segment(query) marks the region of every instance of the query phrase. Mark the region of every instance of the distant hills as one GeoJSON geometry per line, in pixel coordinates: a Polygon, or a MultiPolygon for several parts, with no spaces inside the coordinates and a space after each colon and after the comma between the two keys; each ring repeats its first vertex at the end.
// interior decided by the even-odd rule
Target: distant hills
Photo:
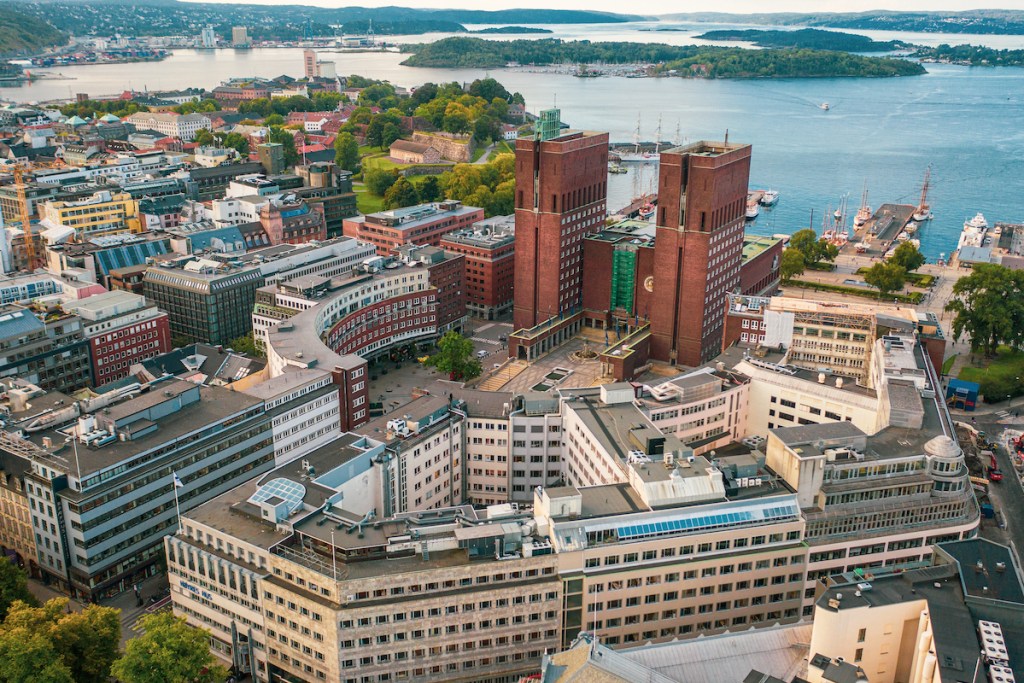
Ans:
{"type": "Polygon", "coordinates": [[[361,7],[326,8],[295,4],[262,5],[223,3],[181,2],[173,0],[7,0],[4,7],[17,6],[21,11],[52,22],[57,28],[76,35],[109,35],[115,33],[134,35],[195,35],[203,25],[212,25],[220,37],[229,38],[232,26],[248,26],[250,35],[257,39],[294,40],[313,35],[365,32],[371,21],[376,34],[420,33],[441,30],[461,33],[464,24],[504,25],[511,24],[571,24],[618,23],[644,18],[636,15],[624,15],[582,10],[524,9],[496,10],[432,10],[402,7],[365,8],[361,7]]]}
{"type": "Polygon", "coordinates": [[[853,13],[772,13],[738,14],[707,12],[673,14],[660,16],[660,20],[707,23],[821,27],[869,30],[882,30],[931,33],[1024,35],[1024,10],[971,10],[959,12],[936,11],[922,12],[875,11],[853,13]]]}
{"type": "Polygon", "coordinates": [[[10,10],[8,5],[0,14],[0,56],[9,56],[25,53],[33,53],[55,45],[61,45],[67,42],[68,36],[55,28],[44,20],[16,11],[10,10]]]}
{"type": "Polygon", "coordinates": [[[817,29],[780,30],[734,29],[736,30],[715,30],[696,36],[696,38],[715,41],[748,42],[760,47],[773,48],[799,48],[856,52],[889,52],[909,47],[908,43],[897,41],[876,41],[866,36],[842,32],[817,29]]]}

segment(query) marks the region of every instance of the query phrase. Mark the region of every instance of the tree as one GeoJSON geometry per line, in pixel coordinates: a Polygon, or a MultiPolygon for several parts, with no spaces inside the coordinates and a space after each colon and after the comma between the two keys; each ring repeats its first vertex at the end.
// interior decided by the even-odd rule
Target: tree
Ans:
{"type": "Polygon", "coordinates": [[[343,132],[338,135],[334,142],[335,156],[335,162],[339,168],[348,170],[354,173],[358,171],[360,159],[358,143],[352,134],[347,132],[343,132]]]}
{"type": "Polygon", "coordinates": [[[31,606],[39,604],[36,599],[27,588],[27,578],[25,572],[11,562],[9,558],[0,555],[0,621],[4,618],[14,602],[19,600],[31,606]]]}
{"type": "Polygon", "coordinates": [[[819,238],[816,232],[811,229],[804,229],[792,234],[787,249],[795,249],[803,255],[806,267],[812,267],[823,261],[834,262],[838,254],[838,248],[823,238],[819,238]]]}
{"type": "Polygon", "coordinates": [[[265,357],[265,354],[260,351],[256,345],[253,332],[244,336],[231,340],[228,345],[229,348],[238,353],[245,354],[254,357],[265,357]]]}
{"type": "Polygon", "coordinates": [[[271,126],[269,130],[268,141],[274,143],[278,143],[282,145],[285,163],[286,167],[293,167],[298,161],[298,155],[294,136],[292,132],[284,128],[275,126],[271,126]]]}
{"type": "Polygon", "coordinates": [[[780,263],[780,274],[783,282],[788,282],[793,278],[802,274],[805,269],[805,264],[804,255],[798,250],[791,247],[783,251],[780,263]]]}
{"type": "Polygon", "coordinates": [[[473,128],[473,135],[477,142],[482,144],[486,142],[493,141],[500,137],[500,128],[499,123],[496,119],[489,116],[482,116],[475,121],[473,128]]]}
{"type": "Polygon", "coordinates": [[[901,267],[908,273],[916,270],[925,263],[926,259],[916,246],[907,241],[898,246],[888,261],[901,267]]]}
{"type": "Polygon", "coordinates": [[[207,129],[200,129],[195,132],[194,141],[200,146],[210,146],[216,144],[216,140],[212,132],[207,129]]]}
{"type": "Polygon", "coordinates": [[[68,599],[55,598],[38,608],[19,601],[12,607],[0,628],[0,682],[36,680],[84,683],[104,683],[110,678],[111,666],[117,657],[121,630],[119,610],[92,605],[80,612],[68,613],[68,599]],[[26,661],[27,656],[39,661],[26,661]],[[21,643],[29,644],[23,649],[21,643]]]}
{"type": "Polygon", "coordinates": [[[209,647],[209,635],[207,631],[190,626],[184,620],[167,611],[141,617],[138,624],[146,631],[143,635],[128,642],[124,655],[113,664],[110,672],[123,683],[178,683],[184,681],[196,683],[220,683],[227,675],[227,670],[216,663],[209,647]]]}
{"type": "Polygon", "coordinates": [[[239,133],[227,133],[222,142],[223,146],[226,147],[235,149],[241,156],[247,156],[249,152],[249,139],[239,133]]]}
{"type": "Polygon", "coordinates": [[[441,200],[441,193],[440,184],[437,176],[433,175],[429,175],[424,178],[420,184],[418,190],[421,202],[432,202],[441,200]]]}
{"type": "Polygon", "coordinates": [[[446,333],[438,342],[438,351],[427,359],[424,364],[449,375],[453,380],[464,380],[471,379],[480,375],[481,371],[481,364],[474,356],[472,341],[453,330],[446,333]]]}
{"type": "Polygon", "coordinates": [[[477,79],[470,85],[469,94],[479,97],[489,101],[498,98],[506,102],[511,96],[510,93],[495,79],[489,77],[484,79],[477,79]]]}
{"type": "Polygon", "coordinates": [[[283,126],[286,120],[282,115],[276,113],[265,117],[263,123],[267,126],[283,126]]]}
{"type": "Polygon", "coordinates": [[[382,132],[382,147],[389,147],[396,141],[401,138],[401,132],[398,126],[393,123],[389,122],[384,125],[382,132]]]}
{"type": "Polygon", "coordinates": [[[383,197],[383,208],[388,209],[400,208],[419,204],[420,200],[417,190],[406,178],[399,176],[392,186],[386,191],[383,197]]]}
{"type": "Polygon", "coordinates": [[[885,296],[902,288],[906,281],[906,271],[899,265],[889,262],[877,262],[863,274],[865,282],[878,290],[880,295],[885,296]]]}
{"type": "Polygon", "coordinates": [[[368,125],[366,131],[366,143],[371,146],[383,148],[384,133],[385,121],[379,116],[374,116],[368,125]]]}
{"type": "Polygon", "coordinates": [[[946,306],[946,310],[955,313],[952,325],[953,337],[957,338],[966,331],[970,336],[972,350],[984,350],[987,355],[994,355],[1001,343],[1019,349],[1024,341],[1024,273],[995,264],[976,264],[971,274],[960,279],[953,285],[953,297],[946,306]]]}
{"type": "Polygon", "coordinates": [[[465,111],[455,110],[450,113],[446,113],[443,118],[441,126],[444,131],[455,134],[467,133],[470,129],[470,121],[469,117],[465,111]]]}
{"type": "Polygon", "coordinates": [[[364,183],[369,191],[374,194],[383,197],[388,190],[396,181],[398,176],[395,171],[375,168],[369,170],[364,173],[364,183]]]}

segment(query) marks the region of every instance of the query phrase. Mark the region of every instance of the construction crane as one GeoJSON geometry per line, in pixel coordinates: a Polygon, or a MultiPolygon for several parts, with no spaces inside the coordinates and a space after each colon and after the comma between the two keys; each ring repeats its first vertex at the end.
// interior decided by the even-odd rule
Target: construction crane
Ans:
{"type": "Polygon", "coordinates": [[[31,214],[28,203],[27,194],[27,186],[23,178],[23,169],[15,166],[13,173],[23,235],[23,239],[27,263],[28,272],[34,271],[36,258],[34,240],[31,228],[31,214]]]}
{"type": "MultiPolygon", "coordinates": [[[[28,202],[27,193],[27,185],[23,177],[26,170],[20,166],[14,166],[13,172],[16,194],[24,238],[25,252],[27,259],[27,268],[30,273],[35,269],[36,252],[34,240],[31,229],[31,213],[28,202]]],[[[59,161],[47,162],[37,161],[30,163],[30,169],[47,168],[60,168],[65,165],[59,161]]]]}

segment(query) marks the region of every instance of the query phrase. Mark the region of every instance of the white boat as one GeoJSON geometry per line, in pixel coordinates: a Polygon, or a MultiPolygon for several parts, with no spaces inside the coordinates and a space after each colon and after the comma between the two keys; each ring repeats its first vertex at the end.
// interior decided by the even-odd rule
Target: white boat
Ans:
{"type": "Polygon", "coordinates": [[[917,211],[912,216],[913,220],[919,222],[923,222],[931,220],[935,216],[929,211],[917,211]]]}
{"type": "Polygon", "coordinates": [[[910,239],[909,242],[911,244],[917,249],[920,249],[920,244],[921,244],[920,240],[916,239],[910,239]]]}
{"type": "Polygon", "coordinates": [[[747,203],[745,217],[747,221],[751,221],[756,219],[759,214],[759,205],[755,202],[747,203]]]}
{"type": "Polygon", "coordinates": [[[918,229],[918,224],[913,222],[909,222],[905,228],[906,234],[911,235],[915,234],[918,229]]]}
{"type": "Polygon", "coordinates": [[[770,207],[775,205],[777,203],[779,196],[779,191],[767,190],[763,192],[759,202],[763,206],[770,207]]]}
{"type": "Polygon", "coordinates": [[[829,111],[831,107],[831,105],[827,102],[823,102],[818,105],[818,108],[824,111],[829,111]]]}
{"type": "Polygon", "coordinates": [[[873,214],[871,209],[867,202],[868,200],[868,194],[866,181],[862,195],[862,203],[853,220],[854,227],[860,227],[867,223],[871,219],[873,214]]]}
{"type": "Polygon", "coordinates": [[[905,232],[901,232],[896,238],[897,243],[898,242],[905,242],[909,240],[910,236],[905,232]]]}
{"type": "Polygon", "coordinates": [[[961,235],[957,246],[957,250],[970,246],[977,247],[983,247],[985,242],[988,229],[988,224],[982,213],[978,212],[974,218],[965,221],[961,235]]]}

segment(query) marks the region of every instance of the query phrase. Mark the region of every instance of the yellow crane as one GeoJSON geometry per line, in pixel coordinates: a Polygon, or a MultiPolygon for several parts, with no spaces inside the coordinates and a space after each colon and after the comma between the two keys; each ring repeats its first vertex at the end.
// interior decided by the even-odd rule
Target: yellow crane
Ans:
{"type": "Polygon", "coordinates": [[[15,167],[13,171],[18,204],[19,208],[28,272],[34,271],[36,257],[34,239],[31,228],[31,214],[29,210],[27,195],[27,186],[23,178],[23,168],[15,167]]]}
{"type": "MultiPolygon", "coordinates": [[[[24,238],[24,245],[28,272],[35,270],[36,253],[35,242],[31,229],[31,213],[29,209],[27,194],[27,185],[24,179],[25,170],[20,166],[14,166],[13,173],[17,199],[24,238]]],[[[58,168],[64,165],[59,162],[34,162],[30,168],[58,168]]]]}

